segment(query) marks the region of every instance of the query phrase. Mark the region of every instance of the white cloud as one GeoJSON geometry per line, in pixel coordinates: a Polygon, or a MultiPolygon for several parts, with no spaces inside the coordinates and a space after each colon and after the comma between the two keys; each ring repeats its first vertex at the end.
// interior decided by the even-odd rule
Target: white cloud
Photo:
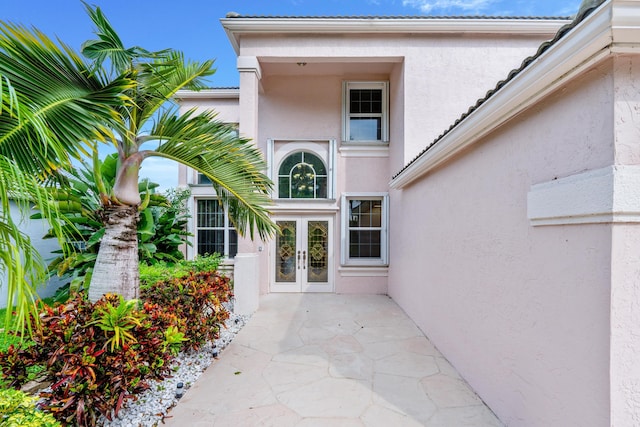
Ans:
{"type": "Polygon", "coordinates": [[[465,12],[478,13],[488,8],[496,0],[403,0],[403,6],[408,6],[418,9],[424,13],[430,13],[436,11],[442,11],[446,12],[455,9],[465,12]]]}

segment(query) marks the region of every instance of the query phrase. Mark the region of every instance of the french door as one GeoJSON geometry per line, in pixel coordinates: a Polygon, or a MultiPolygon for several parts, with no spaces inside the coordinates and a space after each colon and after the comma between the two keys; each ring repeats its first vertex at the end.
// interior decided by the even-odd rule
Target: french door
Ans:
{"type": "Polygon", "coordinates": [[[271,286],[271,292],[332,292],[333,288],[331,267],[333,261],[332,234],[333,218],[312,217],[279,218],[275,221],[281,232],[274,240],[271,253],[273,272],[271,286]]]}

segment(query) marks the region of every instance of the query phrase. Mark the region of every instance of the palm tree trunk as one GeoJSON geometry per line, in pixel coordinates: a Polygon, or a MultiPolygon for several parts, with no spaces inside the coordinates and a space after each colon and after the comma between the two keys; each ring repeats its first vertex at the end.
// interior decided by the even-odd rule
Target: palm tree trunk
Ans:
{"type": "Polygon", "coordinates": [[[121,295],[126,299],[138,299],[139,283],[138,252],[137,230],[138,212],[137,206],[120,205],[105,207],[105,233],[101,241],[99,251],[93,271],[89,292],[89,298],[93,303],[106,293],[116,293],[121,295]]]}

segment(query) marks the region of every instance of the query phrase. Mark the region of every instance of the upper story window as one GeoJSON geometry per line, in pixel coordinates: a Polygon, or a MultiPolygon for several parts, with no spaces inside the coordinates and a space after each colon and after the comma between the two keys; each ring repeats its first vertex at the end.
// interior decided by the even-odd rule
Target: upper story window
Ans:
{"type": "Polygon", "coordinates": [[[321,159],[317,155],[308,152],[302,151],[288,155],[282,162],[278,171],[278,197],[283,199],[294,198],[294,199],[301,198],[320,199],[327,198],[327,168],[321,159]]]}
{"type": "Polygon", "coordinates": [[[343,82],[343,142],[388,142],[388,82],[343,82]]]}

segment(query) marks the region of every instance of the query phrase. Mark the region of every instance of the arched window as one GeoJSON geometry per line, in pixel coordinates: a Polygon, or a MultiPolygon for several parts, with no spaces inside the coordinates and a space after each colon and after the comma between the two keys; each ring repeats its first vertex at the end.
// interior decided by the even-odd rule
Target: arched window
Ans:
{"type": "Polygon", "coordinates": [[[322,160],[317,156],[308,152],[301,151],[291,154],[284,159],[280,166],[278,176],[278,198],[305,198],[316,199],[327,198],[327,173],[326,168],[322,160]]]}

